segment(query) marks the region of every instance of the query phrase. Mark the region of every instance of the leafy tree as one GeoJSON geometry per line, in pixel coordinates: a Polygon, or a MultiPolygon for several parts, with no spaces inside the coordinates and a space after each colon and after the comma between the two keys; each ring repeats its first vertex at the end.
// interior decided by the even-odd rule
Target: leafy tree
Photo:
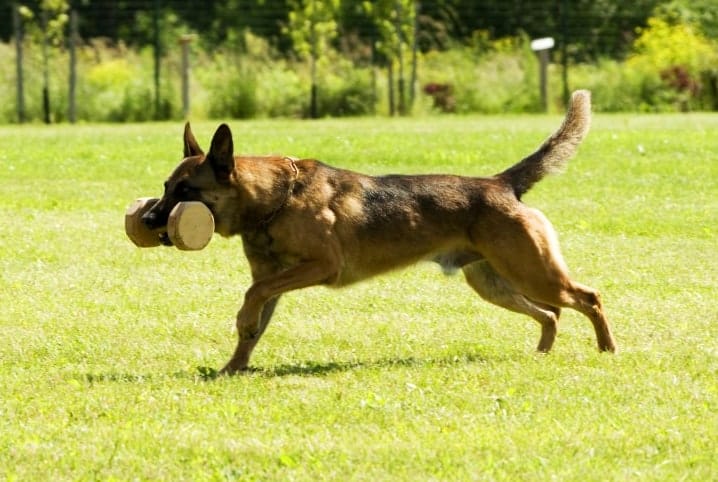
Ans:
{"type": "MultiPolygon", "coordinates": [[[[365,10],[375,25],[378,36],[375,46],[381,58],[385,59],[389,75],[389,96],[390,112],[393,113],[394,106],[393,91],[393,68],[398,66],[398,109],[400,114],[404,114],[408,111],[405,98],[406,90],[404,84],[404,70],[405,64],[404,60],[409,46],[413,45],[414,39],[416,17],[416,9],[415,0],[378,0],[370,2],[366,0],[363,4],[365,10]]],[[[412,89],[415,72],[412,76],[412,89]]]]}
{"type": "Polygon", "coordinates": [[[301,56],[310,60],[311,78],[310,109],[310,116],[314,118],[318,117],[317,96],[317,65],[330,49],[330,43],[337,35],[337,25],[336,16],[339,6],[339,0],[291,0],[292,9],[289,14],[289,24],[285,32],[290,36],[295,51],[301,56]]]}
{"type": "Polygon", "coordinates": [[[634,43],[635,54],[630,57],[629,62],[635,65],[640,65],[648,69],[654,69],[658,71],[675,66],[684,67],[689,73],[696,74],[712,66],[718,61],[718,52],[716,48],[716,44],[708,39],[692,25],[685,23],[679,23],[671,24],[661,18],[649,18],[647,27],[638,30],[639,36],[634,43]]]}
{"type": "Polygon", "coordinates": [[[654,16],[665,20],[670,23],[683,23],[698,26],[705,35],[710,38],[718,39],[718,0],[673,0],[668,2],[662,3],[655,8],[654,16]]]}
{"type": "MultiPolygon", "coordinates": [[[[648,83],[653,86],[653,91],[661,98],[654,102],[673,103],[683,110],[691,108],[692,101],[700,96],[702,88],[702,77],[715,82],[714,66],[718,63],[718,49],[716,43],[705,37],[697,27],[684,22],[670,23],[663,19],[654,17],[648,20],[648,27],[638,30],[639,36],[634,43],[634,54],[626,61],[629,67],[643,73],[648,83]],[[708,72],[713,75],[707,77],[708,72]]],[[[716,92],[711,92],[714,103],[716,92]]]]}
{"type": "Polygon", "coordinates": [[[45,42],[50,45],[57,46],[63,43],[65,36],[65,27],[69,20],[68,12],[70,7],[67,0],[42,0],[35,5],[20,5],[18,6],[25,25],[25,29],[38,43],[45,42]]]}
{"type": "Polygon", "coordinates": [[[24,30],[42,47],[40,51],[43,75],[42,90],[44,122],[51,123],[51,110],[49,92],[50,75],[49,70],[51,47],[61,45],[64,41],[65,26],[69,20],[68,11],[70,6],[66,0],[41,0],[33,9],[25,5],[21,5],[17,7],[23,19],[24,30]]]}

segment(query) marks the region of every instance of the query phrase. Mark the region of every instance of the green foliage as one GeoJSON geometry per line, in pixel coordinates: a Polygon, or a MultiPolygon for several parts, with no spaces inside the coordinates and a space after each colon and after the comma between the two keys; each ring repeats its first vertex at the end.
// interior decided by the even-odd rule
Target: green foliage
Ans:
{"type": "MultiPolygon", "coordinates": [[[[274,40],[254,34],[253,26],[242,25],[210,36],[204,30],[192,46],[190,85],[192,118],[308,117],[312,85],[317,86],[319,116],[337,116],[387,113],[388,73],[381,67],[392,66],[396,85],[400,57],[408,96],[409,49],[416,13],[414,0],[365,2],[349,5],[343,3],[296,0],[289,11],[283,37],[274,40]],[[339,21],[350,12],[362,18],[363,37],[339,21]],[[282,47],[291,38],[295,56],[282,47]]],[[[676,0],[659,4],[645,26],[637,29],[627,59],[600,57],[588,63],[569,64],[570,87],[592,89],[598,111],[677,111],[718,109],[718,43],[709,34],[716,16],[708,0],[693,2],[676,0]]],[[[476,30],[462,43],[444,43],[442,48],[419,53],[415,113],[421,115],[435,112],[482,113],[532,112],[541,110],[538,88],[538,63],[525,34],[497,39],[487,30],[476,30]],[[425,93],[435,86],[440,93],[425,93]]],[[[193,22],[167,5],[160,13],[162,61],[159,112],[155,108],[153,49],[92,39],[80,44],[78,55],[77,113],[81,121],[134,121],[180,117],[180,50],[176,39],[191,31],[193,22]]],[[[53,45],[44,57],[37,11],[23,7],[28,35],[23,43],[26,115],[29,121],[42,120],[43,67],[47,60],[52,121],[65,121],[68,107],[68,54],[61,39],[66,20],[67,2],[53,0],[44,4],[50,14],[53,45]]],[[[0,44],[0,77],[8,87],[16,85],[15,54],[11,44],[0,44]]],[[[0,91],[0,123],[16,121],[17,98],[13,87],[0,91]]],[[[154,18],[150,12],[136,12],[133,35],[144,44],[151,41],[154,18]]],[[[561,74],[557,64],[550,65],[550,110],[563,109],[561,74]]],[[[255,4],[246,0],[233,0],[228,7],[234,13],[251,7],[256,12],[282,11],[275,1],[255,4]]],[[[578,6],[609,9],[613,0],[602,0],[592,5],[582,0],[570,6],[571,14],[578,6]]],[[[606,13],[606,18],[625,13],[633,7],[622,5],[606,13]]],[[[470,7],[447,4],[446,16],[470,7]]],[[[552,53],[554,63],[561,57],[558,49],[552,53]]],[[[655,0],[641,0],[641,5],[655,4],[655,0]]],[[[578,46],[569,44],[569,58],[578,46]]]]}
{"type": "MultiPolygon", "coordinates": [[[[271,49],[264,40],[245,32],[243,44],[247,47],[241,56],[219,53],[211,58],[199,58],[200,67],[196,69],[199,87],[204,93],[208,107],[207,115],[214,118],[228,116],[238,118],[263,117],[309,117],[309,95],[311,83],[311,66],[305,62],[284,59],[271,49]]],[[[369,70],[357,68],[331,48],[317,60],[316,69],[322,73],[318,81],[318,107],[320,116],[344,116],[370,114],[374,112],[375,100],[372,88],[369,70]]]]}
{"type": "Polygon", "coordinates": [[[330,49],[330,42],[338,35],[336,16],[339,5],[339,0],[289,0],[292,9],[289,13],[289,23],[284,33],[290,37],[295,51],[304,58],[318,58],[330,49]]]}
{"type": "Polygon", "coordinates": [[[353,116],[374,114],[376,102],[372,85],[371,71],[366,68],[358,68],[349,61],[340,57],[335,53],[326,60],[331,64],[322,68],[326,73],[320,80],[318,87],[318,108],[320,117],[325,116],[353,116]]]}
{"type": "Polygon", "coordinates": [[[308,76],[303,73],[304,67],[287,62],[277,61],[259,70],[260,74],[260,94],[257,99],[258,111],[262,117],[291,117],[296,118],[304,116],[308,105],[308,76]]]}
{"type": "MultiPolygon", "coordinates": [[[[12,62],[4,62],[0,61],[0,84],[7,87],[0,92],[0,124],[6,123],[17,120],[17,106],[14,86],[16,82],[16,77],[12,62]]],[[[14,46],[12,45],[0,42],[0,59],[14,59],[14,46]]]]}
{"type": "Polygon", "coordinates": [[[415,19],[415,0],[379,0],[374,2],[364,1],[362,5],[365,11],[373,21],[378,33],[378,38],[375,46],[380,54],[392,61],[399,56],[400,52],[413,42],[413,26],[415,19]]]}
{"type": "Polygon", "coordinates": [[[154,94],[152,90],[152,80],[147,74],[147,70],[142,69],[139,62],[129,62],[134,56],[109,59],[91,67],[87,72],[78,94],[83,101],[78,104],[78,118],[83,119],[91,119],[110,122],[133,121],[146,121],[154,118],[154,110],[148,107],[153,106],[154,94]]]}
{"type": "Polygon", "coordinates": [[[305,99],[306,80],[296,71],[301,67],[278,55],[265,40],[245,30],[242,35],[232,39],[234,46],[239,46],[239,50],[228,47],[212,56],[199,56],[194,72],[197,80],[194,91],[201,91],[207,105],[206,115],[213,118],[232,117],[242,118],[257,117],[300,117],[305,99]]]}
{"type": "Polygon", "coordinates": [[[627,62],[628,67],[643,73],[648,85],[660,87],[652,89],[657,100],[652,101],[653,105],[670,105],[680,110],[687,110],[710,107],[718,105],[718,94],[715,90],[716,65],[718,61],[718,43],[707,39],[696,26],[688,23],[679,18],[674,18],[673,23],[659,18],[650,18],[647,30],[643,30],[634,45],[635,53],[627,62]],[[702,95],[708,86],[702,84],[704,80],[710,80],[712,75],[714,93],[709,92],[709,96],[702,95]]]}
{"type": "Polygon", "coordinates": [[[694,75],[715,65],[718,60],[718,52],[716,43],[709,40],[699,32],[692,25],[685,23],[670,24],[665,20],[657,18],[649,18],[647,28],[639,30],[639,36],[634,43],[634,52],[628,60],[628,66],[644,71],[659,73],[665,69],[676,66],[684,67],[690,75],[694,75]]]}
{"type": "MultiPolygon", "coordinates": [[[[175,118],[181,110],[177,105],[179,101],[179,78],[168,70],[174,61],[171,57],[164,59],[162,65],[160,111],[155,113],[155,100],[152,52],[129,49],[121,45],[114,47],[99,40],[78,48],[77,118],[81,121],[100,121],[117,122],[175,118]]],[[[53,122],[67,121],[68,101],[68,74],[69,54],[66,50],[56,52],[48,58],[50,107],[53,122]]],[[[37,45],[28,42],[23,46],[27,61],[24,67],[24,78],[26,117],[30,122],[42,119],[42,59],[37,45]]],[[[0,44],[0,55],[13,60],[0,64],[0,76],[8,79],[10,88],[0,91],[0,101],[4,108],[0,108],[0,123],[17,121],[17,98],[15,88],[16,75],[14,62],[14,53],[10,47],[0,44]]]]}
{"type": "MultiPolygon", "coordinates": [[[[27,41],[24,46],[26,65],[24,72],[25,102],[26,120],[39,120],[43,118],[42,92],[43,88],[43,58],[40,45],[27,41]]],[[[17,107],[15,57],[14,45],[3,45],[0,50],[0,78],[6,78],[5,89],[0,90],[0,123],[17,122],[17,107]]],[[[67,57],[63,55],[51,55],[48,60],[48,72],[49,80],[48,91],[51,102],[51,111],[50,116],[53,121],[63,121],[66,117],[67,107],[67,57]]]]}
{"type": "Polygon", "coordinates": [[[711,92],[710,83],[718,62],[718,44],[702,34],[696,26],[685,22],[683,16],[673,16],[671,20],[657,17],[649,18],[647,27],[637,30],[639,34],[633,45],[633,51],[625,62],[603,59],[592,65],[580,65],[573,68],[571,74],[572,84],[593,90],[597,110],[608,111],[638,110],[643,111],[663,111],[712,109],[716,105],[718,92],[711,92]]]}
{"type": "MultiPolygon", "coordinates": [[[[625,63],[607,59],[599,59],[595,64],[584,64],[573,66],[570,71],[570,80],[572,85],[592,91],[593,109],[598,112],[622,112],[628,110],[644,112],[672,108],[661,98],[657,97],[662,89],[660,78],[652,76],[647,77],[644,73],[627,67],[625,63]]],[[[561,92],[557,77],[552,84],[552,92],[557,93],[561,92]]],[[[556,103],[560,102],[556,97],[556,103]]]]}
{"type": "Polygon", "coordinates": [[[715,0],[672,0],[660,4],[654,9],[653,16],[669,21],[671,23],[682,23],[692,25],[700,28],[700,31],[710,38],[714,39],[718,39],[718,11],[715,0]]]}
{"type": "Polygon", "coordinates": [[[244,62],[239,59],[219,54],[214,57],[214,62],[200,72],[199,80],[210,93],[207,99],[207,112],[210,117],[217,118],[228,116],[236,118],[250,118],[258,115],[257,102],[257,88],[258,66],[256,62],[248,61],[244,62]]]}
{"type": "Polygon", "coordinates": [[[39,43],[46,39],[49,44],[56,46],[61,45],[65,37],[65,29],[69,20],[69,2],[66,0],[40,0],[38,7],[38,12],[36,13],[26,5],[18,5],[23,21],[25,30],[39,43]]]}
{"type": "Polygon", "coordinates": [[[425,54],[422,63],[422,78],[424,83],[433,82],[452,86],[456,112],[462,113],[479,112],[487,113],[532,112],[542,110],[538,89],[538,62],[534,54],[530,49],[526,37],[515,39],[503,39],[482,44],[482,48],[463,48],[457,47],[443,52],[435,51],[425,54]]]}

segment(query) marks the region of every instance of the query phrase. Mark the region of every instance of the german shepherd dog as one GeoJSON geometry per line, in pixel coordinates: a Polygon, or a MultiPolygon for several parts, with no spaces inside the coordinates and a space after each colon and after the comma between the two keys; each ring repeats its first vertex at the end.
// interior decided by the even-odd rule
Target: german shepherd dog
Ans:
{"type": "Polygon", "coordinates": [[[436,261],[447,271],[461,269],[469,285],[484,299],[499,306],[533,317],[542,327],[537,350],[548,353],[555,341],[561,307],[578,310],[592,321],[600,351],[615,351],[615,343],[597,291],[570,279],[553,227],[541,212],[522,203],[520,197],[547,174],[559,170],[573,154],[590,127],[590,92],[578,91],[572,95],[571,104],[562,125],[536,151],[508,169],[491,177],[479,178],[450,175],[391,175],[374,177],[326,165],[316,160],[277,156],[235,156],[231,131],[224,123],[217,128],[207,154],[200,147],[187,122],[184,132],[184,158],[165,183],[163,197],[143,217],[144,224],[159,233],[164,244],[172,245],[165,231],[170,210],[180,201],[200,201],[207,205],[215,218],[215,231],[223,236],[241,235],[253,281],[236,316],[238,342],[235,352],[220,374],[233,374],[246,369],[252,352],[266,328],[282,293],[316,285],[340,287],[423,260],[436,261]]]}

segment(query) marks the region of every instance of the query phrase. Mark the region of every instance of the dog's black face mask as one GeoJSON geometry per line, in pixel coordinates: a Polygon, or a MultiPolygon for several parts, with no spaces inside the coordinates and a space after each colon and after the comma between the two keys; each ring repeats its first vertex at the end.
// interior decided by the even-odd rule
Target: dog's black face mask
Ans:
{"type": "Polygon", "coordinates": [[[142,221],[150,230],[158,232],[160,242],[166,246],[173,246],[166,229],[170,211],[161,207],[162,201],[160,200],[147,212],[142,217],[142,221]]]}
{"type": "Polygon", "coordinates": [[[195,188],[190,184],[189,180],[199,164],[201,163],[202,159],[196,156],[184,160],[165,183],[163,196],[154,206],[143,215],[142,221],[150,230],[158,232],[162,243],[168,246],[172,245],[166,230],[168,220],[173,208],[180,202],[193,201],[201,200],[199,190],[195,188]]]}
{"type": "Polygon", "coordinates": [[[189,123],[186,123],[183,142],[184,146],[184,159],[164,183],[164,192],[161,199],[143,215],[142,222],[151,230],[157,232],[162,243],[171,246],[172,244],[166,231],[166,227],[173,208],[180,202],[197,201],[204,203],[208,207],[215,219],[215,227],[222,227],[221,199],[226,197],[226,191],[231,190],[230,178],[234,169],[233,144],[231,132],[225,124],[221,125],[213,136],[209,152],[205,155],[191,131],[189,123]]]}

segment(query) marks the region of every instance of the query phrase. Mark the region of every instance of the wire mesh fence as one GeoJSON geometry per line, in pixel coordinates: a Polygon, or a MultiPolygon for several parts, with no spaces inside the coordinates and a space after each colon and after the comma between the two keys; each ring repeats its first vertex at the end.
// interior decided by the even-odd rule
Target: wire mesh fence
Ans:
{"type": "MultiPolygon", "coordinates": [[[[615,84],[636,82],[635,91],[646,90],[646,79],[622,65],[651,15],[665,3],[658,0],[638,0],[630,5],[614,0],[531,0],[522,2],[441,0],[380,0],[369,2],[329,0],[239,0],[196,2],[185,0],[147,0],[17,3],[0,0],[0,60],[5,93],[0,93],[0,122],[135,121],[189,117],[239,117],[272,116],[307,117],[373,114],[402,115],[414,112],[485,112],[559,110],[572,87],[592,87],[607,90],[606,110],[620,109],[618,94],[608,91],[607,81],[616,76],[615,84]],[[536,38],[554,38],[552,48],[536,55],[529,47],[536,38]]],[[[672,88],[671,105],[686,108],[716,108],[716,71],[704,66],[716,57],[715,40],[705,35],[707,50],[701,65],[670,65],[654,73],[663,84],[649,88],[672,88]]],[[[653,100],[629,98],[623,106],[628,109],[652,104],[653,100]]]]}

